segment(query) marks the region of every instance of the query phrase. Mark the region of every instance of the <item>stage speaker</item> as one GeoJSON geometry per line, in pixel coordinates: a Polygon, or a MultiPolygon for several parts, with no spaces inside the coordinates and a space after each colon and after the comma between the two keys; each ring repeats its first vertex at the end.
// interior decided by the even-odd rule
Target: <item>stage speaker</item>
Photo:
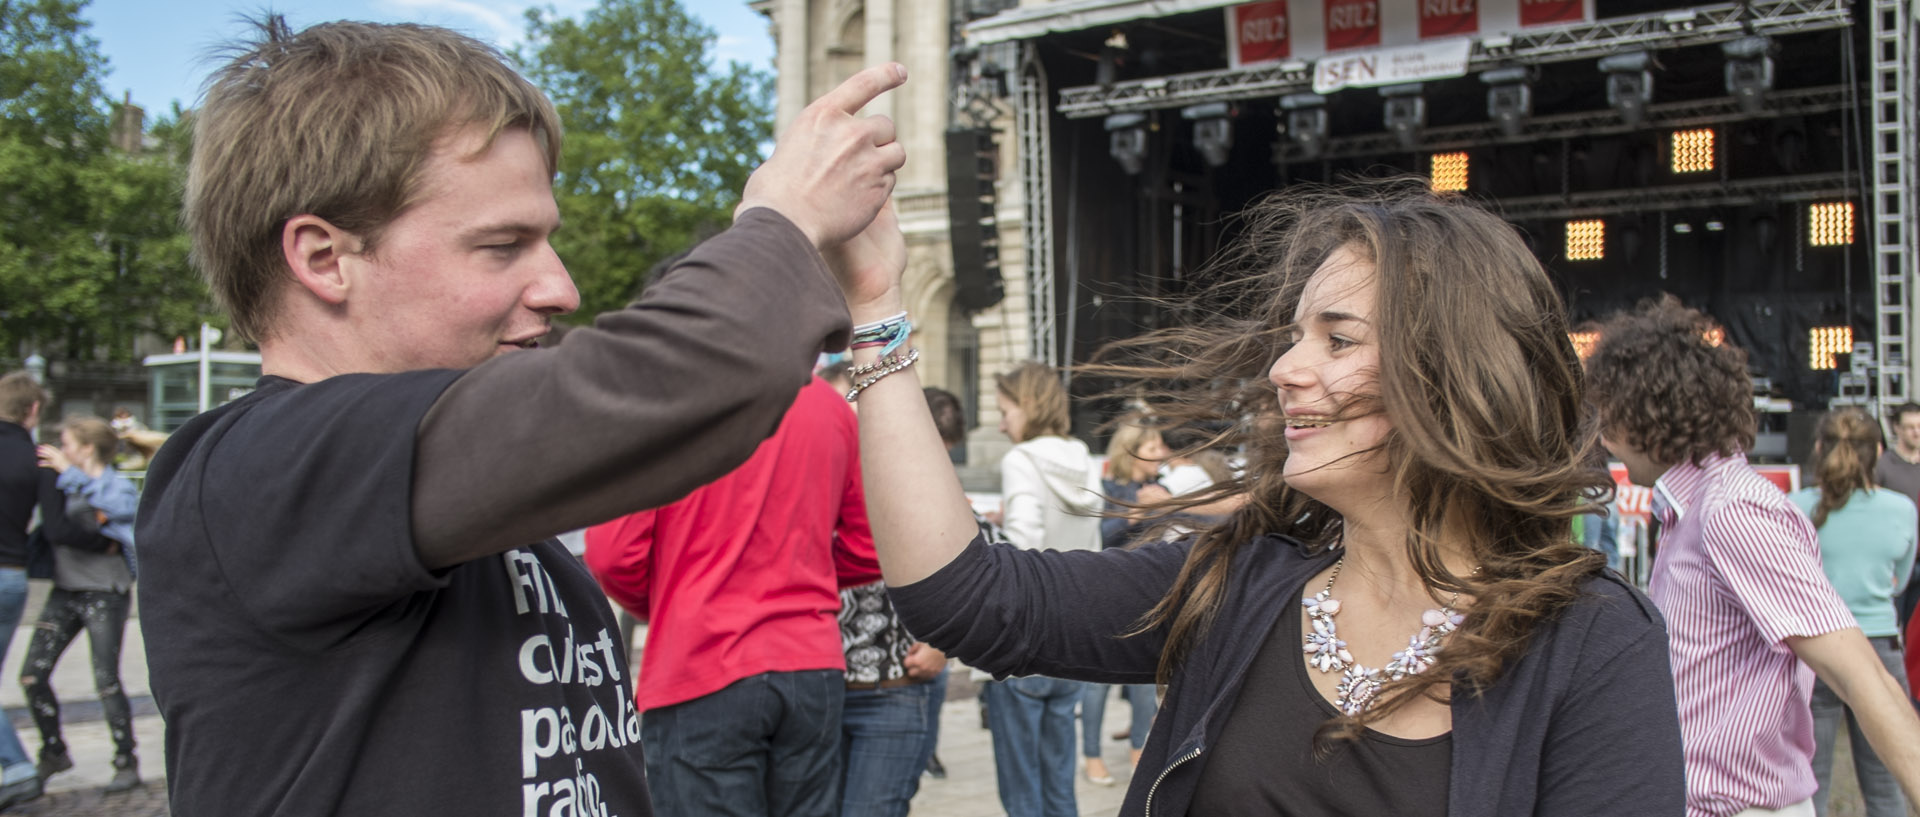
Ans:
{"type": "Polygon", "coordinates": [[[950,238],[955,284],[955,303],[969,313],[996,305],[1004,295],[1000,269],[995,184],[997,179],[998,151],[993,130],[984,128],[955,128],[946,131],[946,150],[950,238]]]}
{"type": "Polygon", "coordinates": [[[1787,415],[1786,430],[1786,459],[1801,466],[1803,487],[1814,483],[1814,464],[1813,451],[1818,423],[1825,412],[1817,410],[1796,410],[1787,415]]]}

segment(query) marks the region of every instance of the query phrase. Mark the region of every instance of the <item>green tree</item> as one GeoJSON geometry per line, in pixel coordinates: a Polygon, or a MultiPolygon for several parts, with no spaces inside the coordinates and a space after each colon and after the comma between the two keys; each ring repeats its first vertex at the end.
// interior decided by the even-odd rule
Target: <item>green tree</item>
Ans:
{"type": "Polygon", "coordinates": [[[139,141],[158,143],[158,149],[121,150],[111,146],[112,125],[121,109],[107,101],[100,82],[106,64],[82,16],[85,0],[0,0],[0,180],[0,292],[0,354],[42,353],[50,357],[128,359],[133,353],[133,339],[143,334],[180,335],[211,312],[206,290],[187,262],[187,243],[178,222],[186,132],[178,106],[139,141]]]}
{"type": "Polygon", "coordinates": [[[564,226],[553,242],[583,293],[579,320],[625,305],[639,289],[649,268],[728,225],[741,189],[771,139],[771,74],[734,62],[722,71],[709,64],[715,34],[690,16],[677,0],[603,0],[577,20],[529,10],[529,38],[515,55],[529,77],[553,98],[566,131],[555,192],[564,226]]]}

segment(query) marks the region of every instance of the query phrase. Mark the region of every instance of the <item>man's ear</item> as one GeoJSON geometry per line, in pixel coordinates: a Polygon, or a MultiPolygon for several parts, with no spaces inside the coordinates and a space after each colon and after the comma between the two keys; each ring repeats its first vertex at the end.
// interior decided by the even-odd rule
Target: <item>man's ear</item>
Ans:
{"type": "Polygon", "coordinates": [[[342,267],[343,259],[357,251],[360,245],[357,237],[316,215],[302,214],[289,219],[282,231],[283,258],[299,285],[327,304],[338,305],[346,300],[350,283],[342,267]]]}

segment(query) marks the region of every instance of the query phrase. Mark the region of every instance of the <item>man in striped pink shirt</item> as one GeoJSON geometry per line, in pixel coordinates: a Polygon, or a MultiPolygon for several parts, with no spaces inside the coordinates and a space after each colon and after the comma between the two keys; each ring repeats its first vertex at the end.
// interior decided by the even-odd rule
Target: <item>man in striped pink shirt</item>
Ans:
{"type": "Polygon", "coordinates": [[[1816,673],[1858,714],[1861,728],[1913,803],[1920,794],[1920,721],[1822,572],[1815,528],[1776,487],[1749,468],[1743,453],[1754,441],[1755,423],[1744,352],[1728,344],[1712,320],[1669,296],[1608,320],[1586,367],[1591,393],[1599,408],[1603,440],[1637,484],[1651,486],[1662,531],[1648,593],[1666,618],[1684,743],[1689,817],[1812,816],[1817,783],[1810,767],[1814,744],[1809,698],[1816,673]]]}

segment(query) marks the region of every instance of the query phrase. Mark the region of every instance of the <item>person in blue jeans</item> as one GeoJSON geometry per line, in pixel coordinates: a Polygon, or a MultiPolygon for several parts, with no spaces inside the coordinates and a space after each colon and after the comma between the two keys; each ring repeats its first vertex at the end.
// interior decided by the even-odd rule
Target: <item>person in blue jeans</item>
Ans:
{"type": "Polygon", "coordinates": [[[933,748],[927,738],[937,722],[939,702],[933,699],[937,692],[943,699],[945,690],[935,683],[945,668],[945,654],[913,640],[899,621],[887,599],[884,583],[877,583],[841,590],[840,628],[846,652],[846,690],[841,722],[842,780],[839,817],[905,817],[933,748]]]}
{"type": "MultiPolygon", "coordinates": [[[[0,656],[4,656],[23,616],[27,595],[28,526],[36,508],[46,499],[58,499],[55,474],[40,468],[32,430],[36,427],[46,394],[27,372],[19,371],[0,377],[0,656]]],[[[35,764],[30,760],[10,721],[0,718],[0,810],[40,797],[42,786],[35,764]]]]}
{"type": "MultiPolygon", "coordinates": [[[[1139,507],[1167,500],[1171,495],[1157,479],[1160,467],[1172,454],[1153,418],[1137,411],[1119,420],[1108,443],[1103,492],[1108,499],[1105,518],[1101,519],[1102,549],[1124,548],[1163,532],[1162,519],[1151,517],[1139,507]]],[[[1088,683],[1081,701],[1082,751],[1087,779],[1096,785],[1109,786],[1117,782],[1109,772],[1099,750],[1109,685],[1088,683]]],[[[1121,685],[1121,695],[1132,707],[1131,727],[1125,732],[1130,744],[1130,763],[1137,764],[1158,706],[1154,684],[1121,685]]]]}
{"type": "MultiPolygon", "coordinates": [[[[1097,513],[1102,507],[1099,474],[1085,443],[1070,436],[1069,399],[1057,369],[1031,361],[995,378],[1001,430],[1016,444],[1001,460],[1002,525],[1007,542],[1028,550],[1091,551],[1100,549],[1101,537],[1097,513]]],[[[1083,690],[1081,681],[1023,676],[990,684],[985,694],[1001,799],[1010,817],[1071,817],[1078,814],[1074,792],[1075,709],[1083,690]]]]}
{"type": "Polygon", "coordinates": [[[1027,676],[986,683],[985,696],[1000,798],[1009,817],[1074,817],[1079,814],[1073,788],[1075,709],[1085,686],[1082,682],[1041,676],[1027,676]]]}
{"type": "MultiPolygon", "coordinates": [[[[1907,682],[1895,603],[1915,565],[1920,530],[1914,500],[1898,492],[1875,485],[1873,467],[1884,446],[1880,426],[1860,408],[1840,408],[1823,416],[1816,430],[1814,475],[1819,485],[1791,493],[1792,502],[1814,522],[1818,535],[1822,571],[1847,606],[1891,678],[1903,686],[1907,682]]],[[[1828,814],[1834,752],[1839,726],[1844,722],[1851,737],[1852,760],[1867,817],[1900,817],[1908,812],[1898,781],[1864,736],[1857,714],[1828,684],[1816,679],[1810,702],[1814,723],[1815,750],[1811,765],[1819,788],[1812,801],[1819,817],[1828,814]]]]}

